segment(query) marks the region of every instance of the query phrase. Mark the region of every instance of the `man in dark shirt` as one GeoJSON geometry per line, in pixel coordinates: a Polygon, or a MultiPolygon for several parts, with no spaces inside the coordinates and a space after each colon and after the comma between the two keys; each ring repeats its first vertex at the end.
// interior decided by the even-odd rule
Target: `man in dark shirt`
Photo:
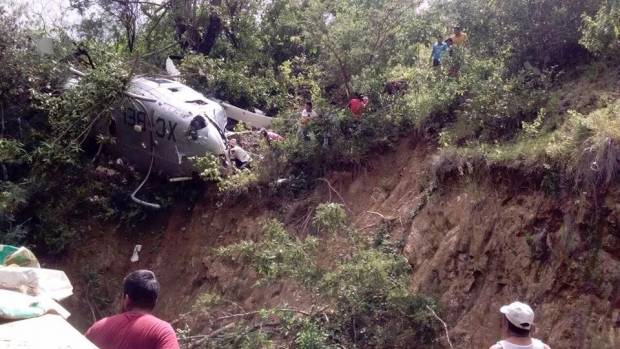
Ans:
{"type": "Polygon", "coordinates": [[[148,270],[138,270],[129,274],[125,279],[123,285],[123,302],[122,313],[102,319],[93,324],[86,333],[86,337],[101,349],[179,349],[176,334],[170,324],[150,314],[156,303],[160,288],[153,272],[148,270]]]}

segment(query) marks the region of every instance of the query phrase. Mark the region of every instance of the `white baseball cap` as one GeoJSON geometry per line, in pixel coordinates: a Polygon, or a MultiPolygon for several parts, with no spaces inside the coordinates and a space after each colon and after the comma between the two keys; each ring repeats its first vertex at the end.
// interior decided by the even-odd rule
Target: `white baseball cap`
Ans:
{"type": "Polygon", "coordinates": [[[534,312],[530,306],[526,304],[519,302],[514,302],[508,305],[505,305],[500,308],[500,312],[504,314],[510,323],[519,328],[526,330],[530,330],[532,325],[534,321],[534,312]]]}

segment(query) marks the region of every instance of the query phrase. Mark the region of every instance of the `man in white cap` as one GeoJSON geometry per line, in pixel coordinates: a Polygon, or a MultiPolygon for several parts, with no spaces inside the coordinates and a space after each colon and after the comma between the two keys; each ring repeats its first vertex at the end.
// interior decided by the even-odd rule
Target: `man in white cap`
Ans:
{"type": "Polygon", "coordinates": [[[503,326],[505,330],[505,338],[494,345],[489,349],[550,349],[550,347],[539,340],[531,337],[530,334],[534,320],[534,312],[529,305],[519,302],[515,302],[501,307],[500,311],[504,316],[503,326]]]}

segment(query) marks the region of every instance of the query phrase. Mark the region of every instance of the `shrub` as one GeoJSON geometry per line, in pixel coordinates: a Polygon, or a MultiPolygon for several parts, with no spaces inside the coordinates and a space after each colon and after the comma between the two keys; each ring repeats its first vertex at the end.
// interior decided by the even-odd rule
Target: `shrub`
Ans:
{"type": "Polygon", "coordinates": [[[211,308],[221,302],[221,297],[217,294],[206,292],[198,296],[196,300],[192,306],[192,310],[199,313],[207,312],[211,308]]]}
{"type": "MultiPolygon", "coordinates": [[[[303,241],[292,237],[279,222],[271,221],[266,226],[265,236],[258,242],[245,241],[218,249],[218,255],[238,258],[238,262],[251,265],[258,274],[260,280],[271,281],[281,278],[290,278],[305,286],[314,296],[314,305],[323,304],[332,310],[331,321],[322,325],[312,321],[312,316],[296,330],[296,344],[311,347],[324,347],[330,343],[339,343],[344,346],[353,345],[359,341],[369,346],[387,347],[430,344],[434,339],[435,329],[426,306],[434,306],[430,299],[412,293],[409,287],[411,268],[404,257],[383,245],[372,247],[363,242],[352,242],[350,255],[343,254],[334,261],[317,263],[316,239],[308,238],[303,241]]],[[[325,242],[332,245],[336,236],[325,242]]]]}
{"type": "Polygon", "coordinates": [[[220,162],[214,154],[208,153],[203,156],[196,156],[189,158],[199,175],[203,179],[209,181],[219,181],[221,173],[220,170],[220,162]]]}
{"type": "Polygon", "coordinates": [[[316,266],[312,257],[318,242],[314,237],[308,237],[303,241],[291,236],[280,222],[274,220],[266,223],[264,227],[264,238],[258,242],[246,241],[217,249],[218,255],[239,258],[242,263],[252,265],[263,282],[269,282],[280,278],[287,277],[309,283],[314,280],[316,272],[316,266]]]}
{"type": "Polygon", "coordinates": [[[249,188],[256,183],[258,178],[257,174],[255,170],[245,169],[237,171],[231,175],[222,177],[217,183],[218,189],[221,192],[233,195],[236,195],[248,192],[249,188]]]}
{"type": "Polygon", "coordinates": [[[346,228],[346,221],[347,217],[346,212],[341,204],[333,203],[324,203],[317,206],[313,220],[314,225],[320,230],[325,231],[331,234],[334,234],[346,228]]]}
{"type": "Polygon", "coordinates": [[[328,344],[328,339],[329,335],[321,326],[314,321],[310,320],[306,320],[296,336],[295,341],[297,348],[302,349],[328,349],[333,347],[328,344]]]}
{"type": "Polygon", "coordinates": [[[581,29],[581,38],[578,42],[593,53],[599,56],[616,59],[620,51],[620,3],[611,1],[611,5],[608,1],[602,5],[594,16],[590,16],[586,14],[582,15],[583,23],[581,29]]]}

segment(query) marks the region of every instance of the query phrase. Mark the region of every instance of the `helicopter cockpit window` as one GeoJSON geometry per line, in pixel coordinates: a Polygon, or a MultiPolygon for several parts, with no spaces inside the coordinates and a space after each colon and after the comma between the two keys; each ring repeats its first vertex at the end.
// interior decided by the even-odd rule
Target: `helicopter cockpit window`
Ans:
{"type": "Polygon", "coordinates": [[[191,101],[186,101],[186,103],[202,105],[207,105],[208,103],[203,100],[189,100],[191,101]]]}
{"type": "Polygon", "coordinates": [[[190,123],[189,131],[188,132],[189,136],[192,140],[196,140],[198,137],[198,130],[202,129],[207,127],[206,121],[203,116],[198,115],[194,117],[190,123]]]}
{"type": "Polygon", "coordinates": [[[173,92],[178,92],[179,90],[179,88],[173,87],[169,88],[168,89],[173,92]]]}
{"type": "Polygon", "coordinates": [[[146,79],[159,84],[172,83],[173,81],[166,79],[150,78],[148,78],[146,79]]]}

